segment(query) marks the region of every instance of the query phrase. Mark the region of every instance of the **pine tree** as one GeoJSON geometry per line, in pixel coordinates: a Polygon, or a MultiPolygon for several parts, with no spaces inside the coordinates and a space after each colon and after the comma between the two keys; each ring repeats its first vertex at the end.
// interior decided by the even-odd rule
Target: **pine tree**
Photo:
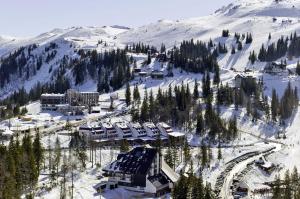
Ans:
{"type": "Polygon", "coordinates": [[[189,145],[186,139],[185,139],[183,151],[184,153],[185,163],[187,164],[188,161],[190,161],[191,157],[189,145]]]}
{"type": "Polygon", "coordinates": [[[128,107],[131,103],[131,92],[129,83],[127,83],[126,86],[125,99],[126,97],[126,104],[128,107]]]}
{"type": "Polygon", "coordinates": [[[220,70],[218,65],[215,66],[215,70],[214,79],[213,80],[214,84],[217,84],[217,86],[220,82],[220,70]]]}
{"type": "Polygon", "coordinates": [[[195,100],[199,98],[198,84],[196,79],[195,78],[195,83],[193,97],[195,100]]]}
{"type": "Polygon", "coordinates": [[[42,163],[44,160],[44,148],[43,148],[41,143],[40,136],[39,132],[37,132],[33,143],[33,150],[36,162],[36,164],[38,171],[40,171],[40,167],[42,163]]]}
{"type": "Polygon", "coordinates": [[[133,93],[133,99],[135,104],[138,105],[140,104],[140,99],[141,101],[140,96],[139,90],[137,85],[135,85],[133,93]]]}
{"type": "Polygon", "coordinates": [[[285,180],[284,178],[285,188],[284,195],[284,199],[292,199],[292,194],[291,185],[291,181],[290,176],[288,170],[285,174],[285,180]]]}
{"type": "Polygon", "coordinates": [[[281,195],[280,184],[280,178],[281,177],[277,176],[275,178],[275,186],[273,186],[273,191],[272,189],[273,195],[273,199],[281,199],[281,195]]]}
{"type": "Polygon", "coordinates": [[[272,97],[271,106],[271,110],[272,120],[275,121],[276,121],[277,116],[278,112],[278,103],[279,105],[278,98],[276,92],[276,91],[274,88],[272,91],[272,97]]]}
{"type": "Polygon", "coordinates": [[[129,144],[127,140],[128,139],[123,139],[121,142],[120,147],[120,152],[122,153],[130,151],[129,150],[129,144]]]}
{"type": "Polygon", "coordinates": [[[205,195],[204,199],[213,199],[212,190],[211,189],[211,185],[209,184],[207,184],[205,188],[205,195]]]}
{"type": "Polygon", "coordinates": [[[222,152],[220,142],[218,145],[218,160],[220,161],[222,158],[222,152]]]}
{"type": "Polygon", "coordinates": [[[55,150],[54,148],[55,153],[55,157],[54,162],[56,170],[56,174],[58,178],[59,163],[60,165],[61,155],[61,145],[60,140],[57,136],[55,143],[55,150]]]}
{"type": "Polygon", "coordinates": [[[147,65],[151,64],[151,56],[150,52],[148,52],[147,65]]]}
{"type": "Polygon", "coordinates": [[[155,109],[154,98],[152,90],[150,90],[149,103],[149,117],[150,121],[156,120],[155,119],[155,109]]]}
{"type": "Polygon", "coordinates": [[[231,54],[235,54],[236,52],[235,48],[236,47],[232,46],[231,54]]]}
{"type": "Polygon", "coordinates": [[[204,129],[204,123],[202,113],[202,112],[201,110],[197,117],[196,132],[196,134],[202,136],[204,129]]]}
{"type": "Polygon", "coordinates": [[[254,64],[257,59],[256,53],[253,51],[251,52],[250,53],[249,59],[252,65],[253,64],[254,64]]]}
{"type": "Polygon", "coordinates": [[[296,68],[296,72],[299,76],[300,74],[300,64],[298,60],[296,68]]]}
{"type": "Polygon", "coordinates": [[[195,180],[191,183],[192,188],[191,193],[191,198],[194,199],[203,199],[205,194],[204,189],[203,180],[201,174],[199,178],[194,177],[193,179],[195,180]]]}
{"type": "Polygon", "coordinates": [[[164,158],[166,162],[170,167],[171,168],[173,168],[174,167],[173,162],[172,153],[170,145],[170,143],[168,147],[164,158]]]}
{"type": "Polygon", "coordinates": [[[241,51],[243,47],[242,42],[241,43],[239,40],[237,49],[240,51],[241,51]]]}
{"type": "Polygon", "coordinates": [[[142,103],[140,115],[140,120],[143,122],[148,121],[149,117],[149,113],[148,100],[147,91],[145,91],[145,94],[144,99],[142,103]]]}
{"type": "Polygon", "coordinates": [[[180,177],[178,181],[175,185],[172,193],[172,198],[177,199],[183,199],[187,198],[187,196],[189,188],[188,186],[189,186],[188,182],[185,176],[184,176],[181,172],[180,177]]]}
{"type": "Polygon", "coordinates": [[[202,153],[201,158],[201,163],[204,168],[207,164],[208,162],[208,156],[207,149],[206,145],[202,142],[201,149],[201,155],[202,153]]]}

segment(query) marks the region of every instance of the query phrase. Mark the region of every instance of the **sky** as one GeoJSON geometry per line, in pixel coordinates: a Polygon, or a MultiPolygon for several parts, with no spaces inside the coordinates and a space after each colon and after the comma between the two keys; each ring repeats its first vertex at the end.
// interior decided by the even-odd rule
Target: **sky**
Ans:
{"type": "Polygon", "coordinates": [[[217,9],[232,2],[234,0],[144,0],[0,0],[0,35],[21,37],[34,36],[51,30],[55,28],[66,28],[76,26],[93,26],[116,25],[121,25],[131,27],[138,27],[162,19],[168,19],[175,20],[208,15],[212,13],[217,9]]]}

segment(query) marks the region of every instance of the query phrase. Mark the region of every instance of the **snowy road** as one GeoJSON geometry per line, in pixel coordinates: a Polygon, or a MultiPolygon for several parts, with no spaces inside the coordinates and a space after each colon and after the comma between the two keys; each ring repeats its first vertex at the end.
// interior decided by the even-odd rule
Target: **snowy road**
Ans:
{"type": "Polygon", "coordinates": [[[233,198],[233,196],[230,187],[235,176],[238,174],[250,163],[261,157],[267,153],[274,151],[272,152],[279,151],[281,148],[281,144],[279,144],[273,143],[275,144],[270,144],[270,147],[264,150],[258,151],[254,151],[247,154],[245,154],[236,158],[232,161],[230,161],[227,167],[224,172],[222,172],[218,179],[221,180],[223,179],[222,187],[220,189],[219,195],[218,193],[219,198],[229,199],[233,198]]]}

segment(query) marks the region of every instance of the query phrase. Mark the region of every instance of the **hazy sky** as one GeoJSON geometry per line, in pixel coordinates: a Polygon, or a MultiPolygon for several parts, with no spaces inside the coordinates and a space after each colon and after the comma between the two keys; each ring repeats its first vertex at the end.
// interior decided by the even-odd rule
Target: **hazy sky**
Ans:
{"type": "Polygon", "coordinates": [[[74,26],[92,26],[115,25],[123,25],[133,27],[139,26],[162,19],[172,19],[174,20],[207,15],[212,13],[217,9],[233,1],[234,0],[145,0],[0,0],[0,35],[23,36],[33,36],[50,30],[54,28],[64,28],[74,26]]]}

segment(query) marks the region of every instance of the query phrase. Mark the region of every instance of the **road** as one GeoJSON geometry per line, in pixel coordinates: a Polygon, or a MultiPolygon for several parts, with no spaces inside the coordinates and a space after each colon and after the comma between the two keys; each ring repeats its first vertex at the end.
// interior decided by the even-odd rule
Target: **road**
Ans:
{"type": "Polygon", "coordinates": [[[282,145],[277,143],[272,143],[268,149],[263,150],[259,150],[247,153],[236,158],[231,161],[228,162],[226,167],[225,169],[220,175],[217,180],[215,189],[217,194],[218,198],[226,199],[230,199],[233,198],[232,192],[230,188],[231,185],[233,181],[234,176],[240,173],[247,165],[248,164],[252,162],[266,154],[271,152],[272,151],[276,151],[280,150],[282,145]]]}

